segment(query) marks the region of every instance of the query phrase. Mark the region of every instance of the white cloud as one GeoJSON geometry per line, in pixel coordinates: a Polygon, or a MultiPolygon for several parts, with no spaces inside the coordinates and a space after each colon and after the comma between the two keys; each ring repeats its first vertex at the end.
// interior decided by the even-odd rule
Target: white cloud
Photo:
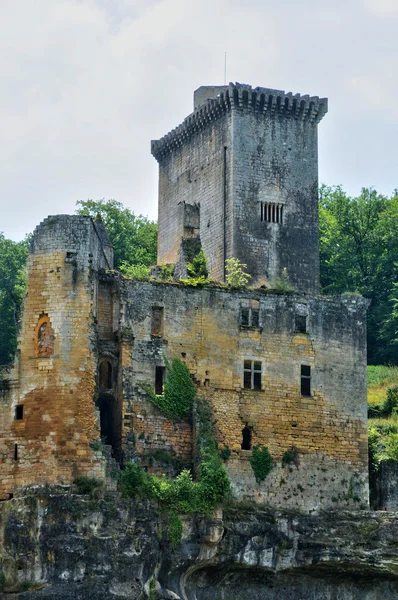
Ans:
{"type": "MultiPolygon", "coordinates": [[[[362,0],[324,2],[287,0],[279,4],[268,0],[68,0],[3,0],[0,4],[0,58],[2,141],[0,148],[0,177],[1,229],[16,237],[28,231],[49,213],[73,212],[76,199],[111,197],[124,202],[135,211],[156,217],[157,164],[150,155],[150,139],[159,137],[178,124],[192,109],[192,91],[202,84],[223,84],[224,52],[228,54],[228,79],[298,92],[330,96],[330,113],[321,125],[321,177],[331,183],[341,182],[360,188],[371,177],[371,183],[392,188],[391,163],[395,147],[374,157],[357,143],[361,135],[351,127],[358,114],[367,111],[364,127],[369,128],[372,110],[376,122],[385,94],[396,95],[394,72],[397,55],[395,27],[384,20],[375,20],[363,8],[362,0]],[[350,153],[358,157],[357,171],[348,173],[344,170],[350,153]]],[[[390,124],[396,122],[398,110],[391,101],[384,113],[390,124]]]]}
{"type": "Polygon", "coordinates": [[[364,5],[367,10],[371,13],[377,16],[382,17],[391,17],[398,16],[398,4],[397,0],[364,0],[364,5]]]}

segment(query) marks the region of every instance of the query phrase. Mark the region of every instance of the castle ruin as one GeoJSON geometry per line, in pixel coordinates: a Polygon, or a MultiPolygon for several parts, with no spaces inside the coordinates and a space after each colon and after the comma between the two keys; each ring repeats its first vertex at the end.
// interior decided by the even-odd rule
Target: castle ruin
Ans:
{"type": "Polygon", "coordinates": [[[165,358],[177,357],[185,361],[197,386],[213,408],[217,441],[232,451],[226,463],[234,496],[308,512],[339,506],[368,506],[366,370],[366,300],[356,294],[330,298],[319,294],[319,279],[317,127],[327,110],[327,100],[239,84],[216,87],[202,87],[194,93],[194,112],[177,128],[152,144],[152,153],[159,163],[159,226],[158,263],[176,263],[176,272],[183,278],[188,258],[202,246],[214,281],[225,281],[225,261],[234,256],[246,264],[251,277],[249,290],[232,290],[216,284],[199,289],[178,282],[130,281],[113,270],[113,249],[102,223],[89,217],[61,215],[48,217],[34,231],[28,263],[28,286],[15,365],[0,374],[0,497],[5,500],[25,485],[70,484],[79,474],[105,480],[110,465],[134,459],[150,467],[156,450],[167,450],[182,464],[193,465],[195,432],[191,420],[172,421],[164,416],[149,400],[144,388],[149,385],[161,392],[165,374],[165,358]],[[263,483],[257,483],[248,459],[255,445],[268,448],[276,464],[263,483]],[[275,289],[283,273],[287,273],[292,290],[275,289]],[[294,465],[283,464],[283,457],[293,449],[298,454],[294,465]]]}

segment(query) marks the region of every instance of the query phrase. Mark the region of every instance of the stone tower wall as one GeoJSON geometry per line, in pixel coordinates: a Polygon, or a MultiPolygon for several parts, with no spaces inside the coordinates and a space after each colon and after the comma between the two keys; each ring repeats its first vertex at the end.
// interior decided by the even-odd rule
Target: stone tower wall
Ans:
{"type": "Polygon", "coordinates": [[[24,302],[22,324],[18,353],[19,359],[14,370],[16,382],[6,400],[1,405],[0,451],[2,458],[0,469],[0,496],[5,497],[17,487],[29,484],[50,483],[71,483],[77,475],[104,476],[104,461],[90,447],[90,441],[99,438],[98,421],[93,398],[97,368],[96,337],[94,321],[97,282],[95,273],[108,265],[92,220],[87,217],[58,216],[47,218],[34,232],[28,264],[28,291],[24,302]],[[22,412],[22,419],[17,416],[17,405],[22,412]]]}
{"type": "Polygon", "coordinates": [[[211,276],[219,281],[224,279],[224,263],[227,258],[236,257],[247,265],[253,283],[272,283],[280,277],[282,270],[286,269],[291,285],[298,291],[316,293],[319,287],[318,197],[317,125],[327,110],[327,100],[314,97],[286,94],[281,91],[230,83],[229,87],[211,88],[203,87],[195,92],[195,110],[182,124],[161,139],[152,142],[152,152],[159,163],[159,235],[158,262],[175,262],[178,258],[181,238],[184,234],[184,226],[177,209],[178,203],[200,204],[200,238],[209,263],[211,276]]]}

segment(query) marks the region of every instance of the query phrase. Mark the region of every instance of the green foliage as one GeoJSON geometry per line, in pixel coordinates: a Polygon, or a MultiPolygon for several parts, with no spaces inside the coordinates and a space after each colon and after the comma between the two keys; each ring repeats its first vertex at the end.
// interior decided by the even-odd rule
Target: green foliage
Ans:
{"type": "Polygon", "coordinates": [[[385,438],[385,449],[384,453],[387,458],[394,460],[398,462],[398,433],[392,433],[385,438]]]}
{"type": "Polygon", "coordinates": [[[157,588],[156,585],[156,581],[154,577],[152,577],[149,583],[149,600],[157,600],[158,598],[157,588]]]}
{"type": "Polygon", "coordinates": [[[172,419],[179,418],[186,418],[191,411],[197,392],[186,364],[181,360],[177,358],[173,358],[171,364],[165,360],[166,368],[166,380],[164,386],[164,393],[161,395],[157,395],[150,389],[144,388],[153,404],[159,408],[164,415],[172,419]]]}
{"type": "Polygon", "coordinates": [[[90,442],[90,448],[95,451],[97,451],[101,450],[102,446],[102,445],[101,441],[97,440],[90,442]]]}
{"type": "Polygon", "coordinates": [[[247,267],[247,265],[242,263],[239,259],[235,258],[230,258],[225,261],[226,271],[226,283],[228,287],[235,289],[241,289],[246,287],[249,280],[250,276],[245,270],[247,267]]]}
{"type": "Polygon", "coordinates": [[[0,574],[0,590],[1,592],[4,588],[6,584],[6,577],[4,571],[1,571],[0,574]]]}
{"type": "Polygon", "coordinates": [[[299,451],[298,450],[295,446],[293,446],[285,452],[282,458],[282,467],[293,464],[298,468],[300,463],[299,455],[299,451]]]}
{"type": "Polygon", "coordinates": [[[261,483],[267,476],[273,468],[273,460],[269,452],[268,448],[257,445],[253,447],[252,454],[249,460],[253,470],[257,483],[261,483]]]}
{"type": "Polygon", "coordinates": [[[319,214],[320,224],[320,247],[321,285],[324,292],[330,294],[357,291],[372,301],[368,313],[368,360],[372,365],[379,362],[397,364],[398,351],[398,297],[396,283],[398,279],[398,237],[395,233],[398,229],[398,197],[395,193],[390,199],[380,195],[374,190],[364,188],[356,199],[347,196],[340,186],[333,187],[321,186],[319,214]]]}
{"type": "Polygon", "coordinates": [[[169,517],[169,539],[173,547],[176,548],[180,542],[182,537],[182,530],[183,532],[182,522],[180,516],[176,513],[171,513],[169,517]]]}
{"type": "Polygon", "coordinates": [[[280,277],[276,280],[272,286],[272,289],[274,289],[280,292],[291,292],[292,288],[290,284],[288,275],[286,267],[285,266],[282,270],[280,277]]]}
{"type": "Polygon", "coordinates": [[[74,483],[76,485],[78,494],[92,494],[92,492],[102,486],[101,482],[94,478],[83,476],[79,476],[75,478],[74,483]]]}
{"type": "Polygon", "coordinates": [[[164,475],[160,477],[146,472],[138,464],[128,462],[121,476],[121,487],[123,495],[128,498],[135,497],[144,497],[157,502],[162,511],[172,515],[196,512],[203,514],[210,513],[224,499],[230,488],[229,480],[225,468],[219,455],[217,446],[212,429],[212,415],[210,407],[204,400],[199,400],[198,405],[198,448],[200,459],[198,481],[193,481],[191,473],[188,469],[184,469],[175,479],[169,479],[164,475]]]}
{"type": "Polygon", "coordinates": [[[174,263],[166,263],[159,265],[160,275],[160,279],[163,281],[172,281],[175,267],[174,263]]]}
{"type": "Polygon", "coordinates": [[[194,257],[191,262],[187,264],[187,270],[189,277],[196,279],[201,278],[208,279],[208,273],[207,260],[202,247],[199,251],[194,257]]]}
{"type": "Polygon", "coordinates": [[[27,238],[23,241],[17,242],[7,239],[0,232],[0,329],[1,333],[0,338],[0,364],[7,364],[12,363],[17,344],[17,331],[22,302],[26,292],[26,277],[25,266],[28,254],[28,247],[29,239],[27,238]]]}
{"type": "Polygon", "coordinates": [[[120,266],[120,271],[129,279],[135,280],[142,281],[149,279],[150,273],[150,268],[145,265],[139,264],[141,265],[130,265],[124,262],[120,266]]]}
{"type": "Polygon", "coordinates": [[[220,451],[220,455],[222,459],[222,460],[227,461],[231,454],[231,451],[228,445],[224,444],[224,446],[220,451]]]}
{"type": "Polygon", "coordinates": [[[183,469],[183,462],[176,458],[175,452],[171,453],[171,452],[164,449],[156,449],[146,454],[146,456],[150,461],[153,459],[165,465],[169,465],[175,469],[175,470],[180,471],[183,469]]]}
{"type": "MultiPolygon", "coordinates": [[[[149,266],[156,263],[157,247],[157,224],[141,215],[136,216],[121,203],[114,200],[88,200],[77,202],[77,213],[81,215],[89,215],[95,219],[99,213],[105,226],[110,240],[114,247],[115,263],[115,268],[128,272],[131,265],[140,265],[149,266]]],[[[138,270],[135,274],[143,272],[138,270]]],[[[133,276],[133,270],[129,276],[133,276]]]]}
{"type": "Polygon", "coordinates": [[[398,386],[395,386],[387,389],[387,395],[384,401],[380,403],[376,403],[368,405],[368,418],[385,418],[397,413],[398,407],[398,386]]]}

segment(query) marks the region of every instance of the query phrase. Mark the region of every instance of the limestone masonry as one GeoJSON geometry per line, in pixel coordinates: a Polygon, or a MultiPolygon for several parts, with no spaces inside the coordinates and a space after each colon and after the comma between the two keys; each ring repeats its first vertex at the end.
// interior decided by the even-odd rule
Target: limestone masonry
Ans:
{"type": "Polygon", "coordinates": [[[368,501],[366,373],[366,300],[357,295],[329,297],[319,295],[317,127],[327,110],[327,100],[238,84],[218,87],[202,87],[195,92],[194,112],[177,128],[151,145],[159,166],[159,227],[158,264],[175,263],[175,283],[128,281],[113,269],[113,250],[101,221],[81,216],[50,216],[34,230],[28,265],[28,291],[24,306],[18,351],[14,366],[0,371],[0,495],[6,500],[20,487],[33,484],[70,484],[79,474],[105,480],[111,469],[133,458],[149,469],[173,473],[174,466],[162,465],[159,451],[170,451],[176,463],[194,467],[195,431],[190,420],[177,422],[167,419],[149,400],[145,388],[149,385],[161,394],[166,358],[184,359],[199,390],[213,407],[217,440],[232,451],[226,463],[234,495],[275,506],[313,512],[332,507],[367,507],[368,501]],[[212,278],[222,282],[225,278],[225,260],[234,256],[247,264],[251,279],[249,290],[231,290],[216,284],[201,289],[178,283],[177,278],[186,275],[186,264],[202,246],[207,257],[212,278]],[[261,484],[256,482],[249,460],[254,446],[268,447],[276,466],[261,484]],[[292,291],[277,292],[279,279],[287,275],[292,291]],[[287,452],[294,456],[294,462],[282,461],[287,452]]]}

